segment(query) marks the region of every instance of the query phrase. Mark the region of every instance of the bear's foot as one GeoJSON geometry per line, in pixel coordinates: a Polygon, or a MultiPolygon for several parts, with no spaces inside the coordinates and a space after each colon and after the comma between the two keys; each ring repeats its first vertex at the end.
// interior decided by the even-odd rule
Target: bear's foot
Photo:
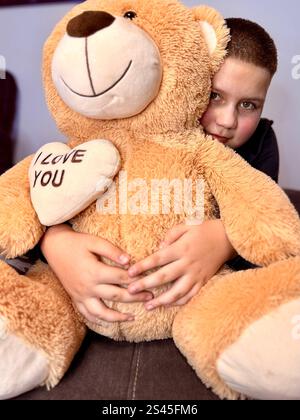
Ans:
{"type": "Polygon", "coordinates": [[[249,326],[237,341],[222,353],[217,362],[217,371],[222,380],[233,390],[259,400],[295,400],[300,399],[300,335],[299,331],[300,299],[298,299],[283,305],[249,326]]]}
{"type": "Polygon", "coordinates": [[[0,400],[10,399],[33,389],[44,383],[49,375],[49,364],[45,355],[41,352],[26,344],[22,339],[7,331],[5,321],[0,319],[0,400]]]}
{"type": "Polygon", "coordinates": [[[0,315],[2,338],[0,342],[0,394],[3,399],[18,395],[44,383],[48,389],[54,387],[60,380],[68,368],[85,335],[86,328],[75,313],[71,301],[55,276],[48,266],[40,262],[31,268],[25,276],[20,275],[3,261],[0,261],[0,277],[1,281],[0,294],[0,315]]]}
{"type": "Polygon", "coordinates": [[[222,399],[242,399],[246,398],[275,400],[280,399],[287,400],[300,398],[300,257],[295,257],[275,263],[267,267],[215,277],[185,306],[180,310],[174,321],[173,336],[176,344],[195,370],[202,381],[222,399]]]}

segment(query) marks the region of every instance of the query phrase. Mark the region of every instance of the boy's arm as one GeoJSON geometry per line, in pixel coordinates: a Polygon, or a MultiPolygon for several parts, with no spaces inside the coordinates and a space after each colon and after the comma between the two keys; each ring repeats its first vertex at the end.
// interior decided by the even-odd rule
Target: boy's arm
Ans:
{"type": "Polygon", "coordinates": [[[28,172],[33,156],[29,156],[0,177],[0,253],[7,258],[14,258],[25,254],[37,244],[45,231],[45,227],[41,225],[31,202],[30,193],[30,188],[28,172]]]}
{"type": "MultiPolygon", "coordinates": [[[[279,149],[276,135],[272,127],[272,121],[262,119],[256,132],[253,138],[242,147],[236,150],[238,154],[244,158],[251,166],[269,176],[278,184],[279,172],[279,149]],[[255,144],[254,148],[260,151],[255,155],[253,155],[253,141],[255,144]]],[[[257,266],[247,261],[240,256],[237,256],[226,263],[230,268],[236,271],[252,269],[257,268],[257,266]]]]}
{"type": "Polygon", "coordinates": [[[206,180],[219,205],[221,218],[224,224],[228,238],[239,255],[256,265],[266,265],[285,258],[289,256],[300,255],[300,218],[285,193],[267,176],[253,168],[232,150],[209,138],[200,140],[199,166],[204,167],[206,180]]]}

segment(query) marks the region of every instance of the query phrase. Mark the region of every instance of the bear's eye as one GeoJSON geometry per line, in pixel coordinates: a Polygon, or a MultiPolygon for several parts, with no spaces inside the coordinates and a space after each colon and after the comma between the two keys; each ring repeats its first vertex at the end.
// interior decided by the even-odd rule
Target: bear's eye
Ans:
{"type": "Polygon", "coordinates": [[[133,11],[129,11],[124,14],[124,18],[132,20],[136,18],[137,16],[137,14],[133,11]]]}

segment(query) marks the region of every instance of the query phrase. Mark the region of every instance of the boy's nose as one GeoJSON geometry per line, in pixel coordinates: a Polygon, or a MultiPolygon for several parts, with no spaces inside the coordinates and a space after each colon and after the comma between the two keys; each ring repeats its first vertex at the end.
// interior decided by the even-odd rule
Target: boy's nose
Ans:
{"type": "Polygon", "coordinates": [[[79,38],[88,37],[103,29],[108,27],[115,21],[115,17],[114,17],[108,13],[100,11],[86,11],[70,20],[67,26],[67,32],[69,36],[79,38]]]}
{"type": "Polygon", "coordinates": [[[237,126],[237,113],[235,109],[227,108],[229,109],[222,109],[218,116],[217,120],[217,124],[222,127],[228,129],[235,129],[237,126]]]}

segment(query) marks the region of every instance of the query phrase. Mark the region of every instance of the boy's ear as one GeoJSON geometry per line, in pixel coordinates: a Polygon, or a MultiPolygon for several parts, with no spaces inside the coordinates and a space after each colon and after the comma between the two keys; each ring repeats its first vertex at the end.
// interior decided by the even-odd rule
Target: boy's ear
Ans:
{"type": "Polygon", "coordinates": [[[201,30],[206,42],[211,59],[212,72],[214,73],[217,72],[222,62],[226,55],[226,48],[230,39],[230,32],[226,25],[225,21],[221,14],[214,9],[210,7],[206,6],[200,6],[192,9],[195,21],[198,22],[201,30]]]}

